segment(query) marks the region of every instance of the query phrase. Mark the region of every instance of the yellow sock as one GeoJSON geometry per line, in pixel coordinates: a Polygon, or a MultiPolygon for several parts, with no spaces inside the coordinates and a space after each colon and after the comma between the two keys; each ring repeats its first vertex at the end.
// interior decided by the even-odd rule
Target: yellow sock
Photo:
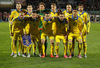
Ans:
{"type": "Polygon", "coordinates": [[[21,52],[21,42],[19,42],[18,48],[18,52],[21,52]]]}
{"type": "Polygon", "coordinates": [[[68,46],[70,55],[71,55],[72,45],[72,43],[68,43],[68,46]]]}
{"type": "Polygon", "coordinates": [[[22,49],[22,53],[24,53],[24,48],[25,48],[22,44],[22,48],[20,49],[22,49]]]}
{"type": "Polygon", "coordinates": [[[43,55],[45,55],[45,47],[43,43],[42,48],[43,55]]]}
{"type": "Polygon", "coordinates": [[[64,45],[64,55],[68,54],[67,53],[67,45],[64,45]]]}
{"type": "Polygon", "coordinates": [[[24,53],[27,53],[27,47],[24,47],[24,53]]]}
{"type": "Polygon", "coordinates": [[[33,47],[33,53],[35,53],[36,49],[36,44],[34,44],[33,47]]]}
{"type": "Polygon", "coordinates": [[[80,42],[78,46],[79,50],[79,54],[81,54],[83,44],[81,43],[80,42]]]}
{"type": "Polygon", "coordinates": [[[12,39],[11,44],[11,48],[12,52],[14,52],[13,41],[12,39]]]}
{"type": "Polygon", "coordinates": [[[85,53],[86,55],[87,49],[87,45],[85,41],[83,44],[84,55],[85,53]]]}
{"type": "Polygon", "coordinates": [[[31,44],[28,48],[28,53],[31,53],[31,44]]]}
{"type": "Polygon", "coordinates": [[[51,44],[51,49],[50,47],[51,51],[52,56],[54,52],[54,44],[51,44]]]}
{"type": "Polygon", "coordinates": [[[58,46],[56,43],[55,48],[56,55],[58,55],[59,48],[59,44],[58,46]]]}
{"type": "Polygon", "coordinates": [[[14,54],[18,53],[17,52],[17,45],[13,45],[14,49],[14,54]]]}

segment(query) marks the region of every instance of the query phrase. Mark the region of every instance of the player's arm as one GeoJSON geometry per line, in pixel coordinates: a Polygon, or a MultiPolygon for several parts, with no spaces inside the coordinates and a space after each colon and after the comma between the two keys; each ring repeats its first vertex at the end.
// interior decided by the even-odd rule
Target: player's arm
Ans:
{"type": "Polygon", "coordinates": [[[91,25],[89,14],[87,14],[86,18],[87,30],[87,35],[89,33],[90,29],[90,23],[91,25]]]}
{"type": "Polygon", "coordinates": [[[82,37],[82,34],[85,28],[85,23],[84,23],[82,18],[80,18],[80,22],[82,27],[82,31],[81,29],[80,34],[82,37]]]}
{"type": "Polygon", "coordinates": [[[51,21],[53,21],[52,26],[53,34],[55,37],[56,33],[56,19],[58,18],[55,18],[51,21]]]}

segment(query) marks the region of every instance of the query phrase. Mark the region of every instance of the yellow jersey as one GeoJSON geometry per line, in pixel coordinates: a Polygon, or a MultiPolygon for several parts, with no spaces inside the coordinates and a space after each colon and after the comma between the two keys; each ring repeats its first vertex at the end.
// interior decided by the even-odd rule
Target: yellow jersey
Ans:
{"type": "MultiPolygon", "coordinates": [[[[28,20],[26,20],[26,23],[28,23],[25,28],[26,33],[29,34],[29,32],[30,26],[28,22],[30,21],[28,20]]],[[[25,16],[27,17],[31,17],[31,15],[32,13],[29,14],[28,11],[25,16]]]]}
{"type": "Polygon", "coordinates": [[[42,33],[46,34],[51,35],[53,34],[52,27],[52,23],[53,23],[51,19],[47,20],[46,19],[42,19],[42,24],[43,26],[42,33]]]}
{"type": "Polygon", "coordinates": [[[70,15],[72,15],[72,11],[70,12],[69,12],[66,10],[63,11],[63,12],[66,18],[70,15]]]}
{"type": "Polygon", "coordinates": [[[23,28],[25,28],[25,21],[23,17],[22,21],[19,17],[17,17],[13,19],[12,22],[12,33],[23,33],[23,28]]]}
{"type": "MultiPolygon", "coordinates": [[[[54,19],[55,24],[53,26],[55,25],[56,35],[61,35],[65,36],[67,33],[68,28],[69,30],[69,26],[67,20],[68,19],[64,19],[62,22],[58,17],[54,19]]],[[[54,27],[53,28],[54,30],[54,27]]]]}
{"type": "Polygon", "coordinates": [[[41,19],[39,18],[41,17],[39,17],[35,19],[25,17],[27,18],[25,18],[26,22],[24,23],[29,24],[30,29],[29,27],[29,33],[32,34],[39,34],[39,23],[41,19]],[[28,21],[28,19],[29,19],[29,20],[28,21]]]}
{"type": "Polygon", "coordinates": [[[84,28],[84,23],[81,17],[77,15],[77,18],[74,18],[73,15],[69,15],[67,19],[69,23],[69,32],[76,33],[78,33],[83,32],[83,28],[80,32],[79,26],[83,26],[84,28]]]}
{"type": "Polygon", "coordinates": [[[82,12],[78,12],[78,16],[82,17],[82,18],[84,22],[87,26],[87,32],[89,32],[90,28],[90,18],[88,13],[84,11],[82,12]]]}

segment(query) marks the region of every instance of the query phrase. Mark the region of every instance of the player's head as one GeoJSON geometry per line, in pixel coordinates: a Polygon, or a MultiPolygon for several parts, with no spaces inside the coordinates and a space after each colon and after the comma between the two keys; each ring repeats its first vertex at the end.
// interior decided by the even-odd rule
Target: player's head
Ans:
{"type": "Polygon", "coordinates": [[[56,8],[56,3],[52,3],[51,6],[52,11],[55,11],[57,7],[56,8]]]}
{"type": "Polygon", "coordinates": [[[16,9],[19,10],[21,9],[21,3],[19,2],[17,3],[16,4],[16,9]]]}
{"type": "Polygon", "coordinates": [[[62,21],[63,21],[65,17],[64,13],[60,13],[59,15],[59,19],[62,21]]]}
{"type": "Polygon", "coordinates": [[[81,13],[83,11],[84,7],[84,5],[83,4],[79,4],[78,7],[78,9],[81,13]]]}
{"type": "Polygon", "coordinates": [[[40,2],[39,5],[39,10],[44,10],[45,8],[45,4],[42,2],[40,2]]]}
{"type": "Polygon", "coordinates": [[[50,19],[50,13],[48,12],[46,12],[44,17],[45,17],[46,20],[50,19]]]}
{"type": "Polygon", "coordinates": [[[27,5],[27,9],[28,11],[32,11],[33,8],[32,5],[27,5]]]}
{"type": "Polygon", "coordinates": [[[21,11],[19,14],[20,19],[23,19],[24,17],[24,11],[21,11]]]}
{"type": "Polygon", "coordinates": [[[32,18],[35,19],[36,19],[37,15],[36,11],[33,11],[32,14],[32,18]]]}
{"type": "Polygon", "coordinates": [[[73,9],[72,13],[74,17],[77,17],[78,12],[77,8],[73,8],[73,9]]]}
{"type": "Polygon", "coordinates": [[[66,7],[67,11],[70,12],[71,12],[72,8],[71,4],[67,4],[66,7]]]}

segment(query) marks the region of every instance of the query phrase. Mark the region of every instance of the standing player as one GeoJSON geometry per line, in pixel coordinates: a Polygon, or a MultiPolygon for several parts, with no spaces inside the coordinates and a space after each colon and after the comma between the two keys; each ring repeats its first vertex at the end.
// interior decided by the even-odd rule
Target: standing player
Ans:
{"type": "Polygon", "coordinates": [[[21,46],[22,46],[22,42],[21,39],[22,41],[23,29],[25,26],[24,13],[22,10],[19,14],[19,16],[13,19],[12,22],[12,27],[11,36],[13,36],[13,42],[14,52],[14,56],[12,57],[17,57],[17,40],[19,40],[21,46]]]}
{"type": "MultiPolygon", "coordinates": [[[[66,7],[67,10],[64,10],[63,12],[66,18],[70,15],[72,15],[72,8],[71,4],[67,4],[66,7]]],[[[74,50],[75,42],[74,44],[75,40],[73,37],[73,39],[72,50],[71,49],[73,55],[74,50]]],[[[68,47],[68,43],[67,41],[67,45],[68,47]]],[[[68,32],[67,33],[68,35],[68,32]]],[[[68,39],[67,38],[67,40],[68,40],[68,39]]],[[[68,49],[68,48],[67,47],[67,49],[68,49]]]]}
{"type": "MultiPolygon", "coordinates": [[[[53,23],[51,19],[50,18],[50,14],[49,13],[45,13],[45,15],[42,21],[43,27],[42,33],[41,36],[42,49],[43,55],[40,57],[44,58],[45,56],[45,46],[44,46],[47,35],[48,36],[50,40],[51,46],[54,45],[54,40],[52,28],[52,23],[53,23]]],[[[53,51],[52,49],[51,53],[50,58],[53,53],[52,51],[53,51]]]]}
{"type": "Polygon", "coordinates": [[[78,40],[79,46],[79,53],[78,58],[83,58],[81,57],[82,45],[83,45],[82,40],[82,36],[81,38],[82,34],[82,33],[84,29],[84,23],[81,17],[78,16],[78,11],[75,7],[72,12],[72,15],[69,15],[67,19],[68,19],[69,23],[69,29],[68,42],[69,51],[70,55],[69,58],[72,58],[71,52],[72,46],[72,42],[73,38],[76,38],[77,42],[78,40]],[[80,32],[79,25],[83,26],[82,27],[82,30],[80,32]]]}
{"type": "MultiPolygon", "coordinates": [[[[10,15],[10,23],[12,20],[13,19],[19,16],[19,13],[21,11],[21,3],[18,2],[18,3],[16,3],[16,10],[12,11],[11,15],[10,15]]],[[[19,42],[19,45],[18,45],[18,54],[20,56],[21,55],[21,43],[19,42]]],[[[12,57],[14,55],[13,40],[11,41],[11,49],[12,49],[12,53],[11,54],[12,57]]],[[[12,27],[11,23],[9,24],[10,32],[11,33],[12,27]]],[[[10,37],[13,38],[13,36],[10,37]]],[[[19,40],[20,41],[20,40],[19,40]]]]}
{"type": "MultiPolygon", "coordinates": [[[[27,5],[27,11],[28,11],[25,16],[30,17],[31,17],[33,7],[31,6],[33,5],[27,5]]],[[[29,34],[29,31],[30,27],[29,23],[28,23],[26,27],[25,28],[26,33],[29,34]]],[[[28,55],[31,51],[31,44],[28,48],[28,55]]],[[[27,47],[24,47],[24,52],[26,56],[27,51],[27,47]]],[[[26,20],[26,22],[29,22],[29,21],[30,20],[26,20]]],[[[34,45],[33,44],[33,46],[34,46],[34,45]]]]}
{"type": "MultiPolygon", "coordinates": [[[[53,19],[56,17],[58,17],[58,15],[59,15],[61,11],[57,9],[57,7],[55,3],[52,3],[51,5],[51,9],[50,14],[53,19]]],[[[51,50],[54,54],[54,46],[51,46],[51,50]],[[53,52],[52,50],[53,48],[53,52]]],[[[51,56],[52,58],[52,55],[51,56]]]]}
{"type": "MultiPolygon", "coordinates": [[[[88,13],[84,11],[84,7],[83,4],[79,4],[78,9],[79,10],[78,14],[81,18],[82,17],[83,20],[87,27],[86,28],[84,31],[82,36],[83,42],[84,55],[85,59],[87,56],[86,54],[87,50],[86,38],[86,34],[88,34],[90,29],[90,18],[88,13]]],[[[81,27],[80,26],[80,28],[81,28],[81,27]]]]}
{"type": "Polygon", "coordinates": [[[63,40],[64,48],[64,58],[68,58],[66,54],[67,51],[65,50],[67,50],[66,39],[65,37],[67,33],[68,26],[67,19],[65,19],[65,17],[63,13],[60,13],[59,16],[60,17],[54,18],[55,26],[55,28],[53,28],[53,33],[55,34],[56,44],[55,48],[56,54],[55,58],[56,58],[60,57],[58,55],[59,46],[60,40],[63,40]]]}

